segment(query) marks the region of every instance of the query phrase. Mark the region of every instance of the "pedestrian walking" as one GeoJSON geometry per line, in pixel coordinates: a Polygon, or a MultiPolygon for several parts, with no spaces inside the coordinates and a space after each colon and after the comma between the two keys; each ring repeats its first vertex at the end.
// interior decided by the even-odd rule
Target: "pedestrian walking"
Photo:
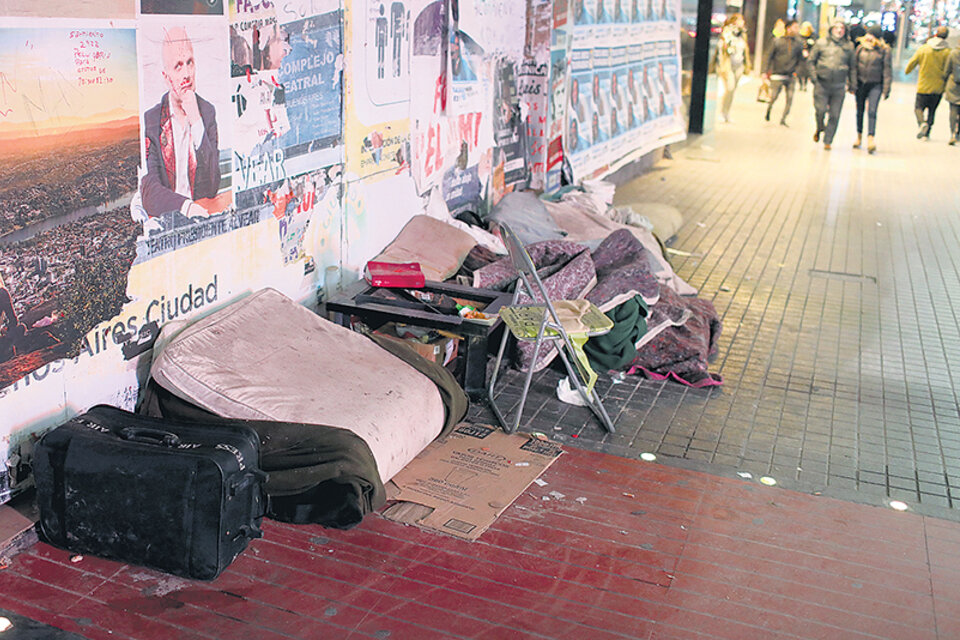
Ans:
{"type": "Polygon", "coordinates": [[[960,133],[960,42],[958,46],[951,51],[949,56],[945,74],[946,76],[946,83],[944,96],[950,106],[950,138],[948,143],[952,146],[956,144],[960,133]]]}
{"type": "Polygon", "coordinates": [[[752,69],[747,38],[746,24],[742,14],[736,13],[727,17],[722,28],[717,48],[716,68],[722,82],[724,90],[721,106],[721,115],[724,122],[730,122],[730,111],[732,104],[735,90],[742,75],[750,73],[752,69]]]}
{"type": "Polygon", "coordinates": [[[814,142],[819,142],[822,134],[825,150],[830,150],[839,123],[839,119],[846,91],[853,91],[854,47],[846,38],[846,26],[842,20],[834,20],[826,37],[819,39],[811,50],[809,61],[811,65],[814,84],[814,99],[816,131],[813,137],[814,142]]]}
{"type": "Polygon", "coordinates": [[[770,121],[772,108],[783,89],[785,96],[785,107],[779,123],[783,126],[788,126],[786,120],[792,105],[795,85],[795,77],[797,70],[803,62],[803,44],[799,36],[799,24],[794,20],[787,20],[784,25],[784,35],[775,38],[765,66],[765,75],[771,84],[771,98],[766,109],[765,120],[770,121]]]}
{"type": "Polygon", "coordinates": [[[859,149],[862,143],[864,112],[867,111],[868,123],[867,151],[872,155],[876,150],[875,137],[878,105],[881,97],[889,99],[892,81],[892,57],[890,48],[882,39],[881,28],[873,24],[861,38],[855,51],[854,82],[857,111],[856,117],[857,137],[853,147],[859,149]]]}
{"type": "Polygon", "coordinates": [[[950,53],[946,40],[949,35],[949,29],[945,26],[941,26],[936,29],[935,35],[919,48],[907,63],[904,73],[909,74],[914,68],[918,68],[918,77],[915,104],[915,113],[919,128],[917,139],[929,139],[936,111],[945,88],[945,80],[947,63],[950,53]]]}
{"type": "Polygon", "coordinates": [[[811,78],[812,73],[809,61],[809,54],[816,41],[814,37],[814,30],[811,22],[805,22],[801,25],[799,34],[803,44],[803,50],[802,52],[803,60],[797,71],[798,82],[800,91],[806,91],[808,83],[811,78]]]}

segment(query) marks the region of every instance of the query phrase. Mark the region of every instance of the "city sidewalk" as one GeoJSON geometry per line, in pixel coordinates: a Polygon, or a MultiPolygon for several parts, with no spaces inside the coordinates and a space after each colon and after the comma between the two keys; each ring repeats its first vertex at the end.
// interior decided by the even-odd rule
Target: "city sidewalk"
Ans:
{"type": "MultiPolygon", "coordinates": [[[[676,269],[715,304],[725,323],[715,370],[725,376],[724,387],[703,391],[633,378],[599,383],[618,432],[607,436],[584,409],[562,407],[551,395],[558,376],[551,370],[537,377],[525,430],[543,430],[564,443],[565,453],[474,544],[371,516],[350,532],[273,523],[221,577],[210,583],[183,580],[141,568],[67,553],[39,543],[0,566],[0,617],[5,610],[96,640],[355,638],[430,640],[446,638],[620,640],[639,639],[951,639],[960,637],[960,523],[955,523],[960,425],[953,377],[960,373],[960,277],[955,188],[950,171],[960,150],[947,147],[944,110],[929,143],[916,141],[908,86],[881,105],[878,155],[851,150],[853,104],[849,100],[833,152],[811,142],[810,94],[798,93],[790,130],[764,123],[750,83],[735,106],[735,123],[691,144],[622,190],[619,197],[670,203],[683,211],[685,222],[673,244],[676,269]],[[906,502],[906,513],[889,508],[892,498],[906,502]],[[656,463],[637,460],[641,452],[656,453],[656,463]]],[[[474,406],[472,418],[490,421],[482,406],[474,406]]]]}
{"type": "MultiPolygon", "coordinates": [[[[536,378],[523,429],[547,432],[572,445],[634,458],[642,452],[657,453],[661,461],[733,477],[739,472],[773,476],[781,486],[877,505],[901,499],[919,512],[960,521],[960,412],[956,388],[960,378],[960,222],[955,168],[960,160],[960,147],[948,147],[948,108],[942,103],[929,142],[916,140],[912,85],[895,85],[891,98],[880,103],[876,154],[850,148],[855,136],[855,101],[848,94],[832,152],[813,142],[812,90],[796,93],[788,129],[779,125],[784,97],[774,107],[771,122],[763,122],[764,104],[755,102],[757,80],[739,87],[731,124],[721,124],[708,136],[691,142],[647,174],[618,189],[618,202],[663,202],[679,208],[685,221],[671,246],[680,253],[669,256],[677,272],[714,303],[724,323],[714,370],[724,376],[724,386],[700,391],[669,382],[613,383],[603,375],[599,386],[618,433],[606,435],[586,409],[560,407],[551,394],[560,374],[550,371],[536,378]]],[[[473,408],[477,419],[490,419],[481,406],[473,408]]]]}

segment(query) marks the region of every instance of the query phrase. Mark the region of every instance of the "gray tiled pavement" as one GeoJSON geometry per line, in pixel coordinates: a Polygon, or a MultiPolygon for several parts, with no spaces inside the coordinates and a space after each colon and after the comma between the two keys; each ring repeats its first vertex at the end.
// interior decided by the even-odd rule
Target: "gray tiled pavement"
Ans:
{"type": "MultiPolygon", "coordinates": [[[[956,174],[960,149],[946,146],[948,107],[941,105],[931,142],[918,142],[912,112],[913,88],[896,84],[892,98],[880,105],[876,156],[852,149],[855,104],[849,95],[832,152],[812,142],[811,93],[797,92],[789,129],[776,125],[782,103],[774,107],[774,123],[763,123],[754,83],[741,88],[733,111],[734,121],[674,152],[674,157],[618,190],[618,201],[660,201],[679,207],[685,220],[671,247],[695,255],[671,257],[677,272],[714,303],[724,322],[719,355],[711,369],[724,375],[725,385],[708,391],[630,377],[616,385],[605,375],[598,385],[618,432],[606,435],[587,410],[560,404],[551,393],[560,375],[552,371],[536,375],[522,430],[545,431],[569,444],[635,458],[643,451],[655,452],[661,462],[730,475],[740,472],[773,476],[781,486],[875,504],[901,499],[920,512],[960,520],[960,413],[955,383],[960,379],[960,214],[956,174]]],[[[503,397],[516,396],[522,379],[512,372],[503,397]]],[[[476,404],[471,410],[473,419],[492,420],[488,409],[476,404]]]]}

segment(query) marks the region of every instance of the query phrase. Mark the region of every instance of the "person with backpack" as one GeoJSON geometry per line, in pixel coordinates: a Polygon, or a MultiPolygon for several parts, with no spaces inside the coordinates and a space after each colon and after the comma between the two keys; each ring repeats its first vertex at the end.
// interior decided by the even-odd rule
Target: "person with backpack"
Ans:
{"type": "Polygon", "coordinates": [[[857,136],[852,148],[861,149],[865,107],[867,108],[868,126],[867,151],[872,155],[876,150],[875,137],[878,105],[881,97],[888,99],[890,95],[892,80],[891,50],[882,39],[881,28],[873,24],[861,38],[855,51],[854,78],[853,84],[855,92],[857,110],[856,114],[857,136]]]}

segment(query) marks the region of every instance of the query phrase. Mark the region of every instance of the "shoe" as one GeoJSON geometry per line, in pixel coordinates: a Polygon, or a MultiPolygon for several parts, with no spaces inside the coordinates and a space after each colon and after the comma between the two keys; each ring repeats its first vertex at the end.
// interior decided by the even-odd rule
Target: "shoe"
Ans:
{"type": "Polygon", "coordinates": [[[815,143],[820,141],[820,133],[822,133],[818,130],[814,133],[813,138],[813,140],[815,143]]]}
{"type": "Polygon", "coordinates": [[[852,146],[855,150],[861,148],[862,138],[861,134],[858,134],[855,141],[852,146]]]}
{"type": "Polygon", "coordinates": [[[766,120],[764,121],[770,121],[770,114],[769,110],[768,110],[765,115],[764,119],[766,120]]]}
{"type": "Polygon", "coordinates": [[[828,151],[832,148],[830,143],[824,143],[824,150],[828,151]]]}
{"type": "Polygon", "coordinates": [[[925,123],[921,125],[921,126],[919,131],[917,135],[917,139],[921,139],[925,137],[929,139],[929,131],[930,129],[929,124],[925,123]]]}
{"type": "Polygon", "coordinates": [[[956,144],[957,140],[958,139],[954,136],[953,138],[952,136],[948,142],[948,145],[953,146],[956,144]]]}
{"type": "Polygon", "coordinates": [[[875,153],[876,149],[875,139],[874,136],[868,136],[867,141],[867,151],[871,154],[875,153]]]}
{"type": "Polygon", "coordinates": [[[784,120],[781,120],[780,123],[781,126],[789,128],[789,127],[788,123],[784,120]]]}

